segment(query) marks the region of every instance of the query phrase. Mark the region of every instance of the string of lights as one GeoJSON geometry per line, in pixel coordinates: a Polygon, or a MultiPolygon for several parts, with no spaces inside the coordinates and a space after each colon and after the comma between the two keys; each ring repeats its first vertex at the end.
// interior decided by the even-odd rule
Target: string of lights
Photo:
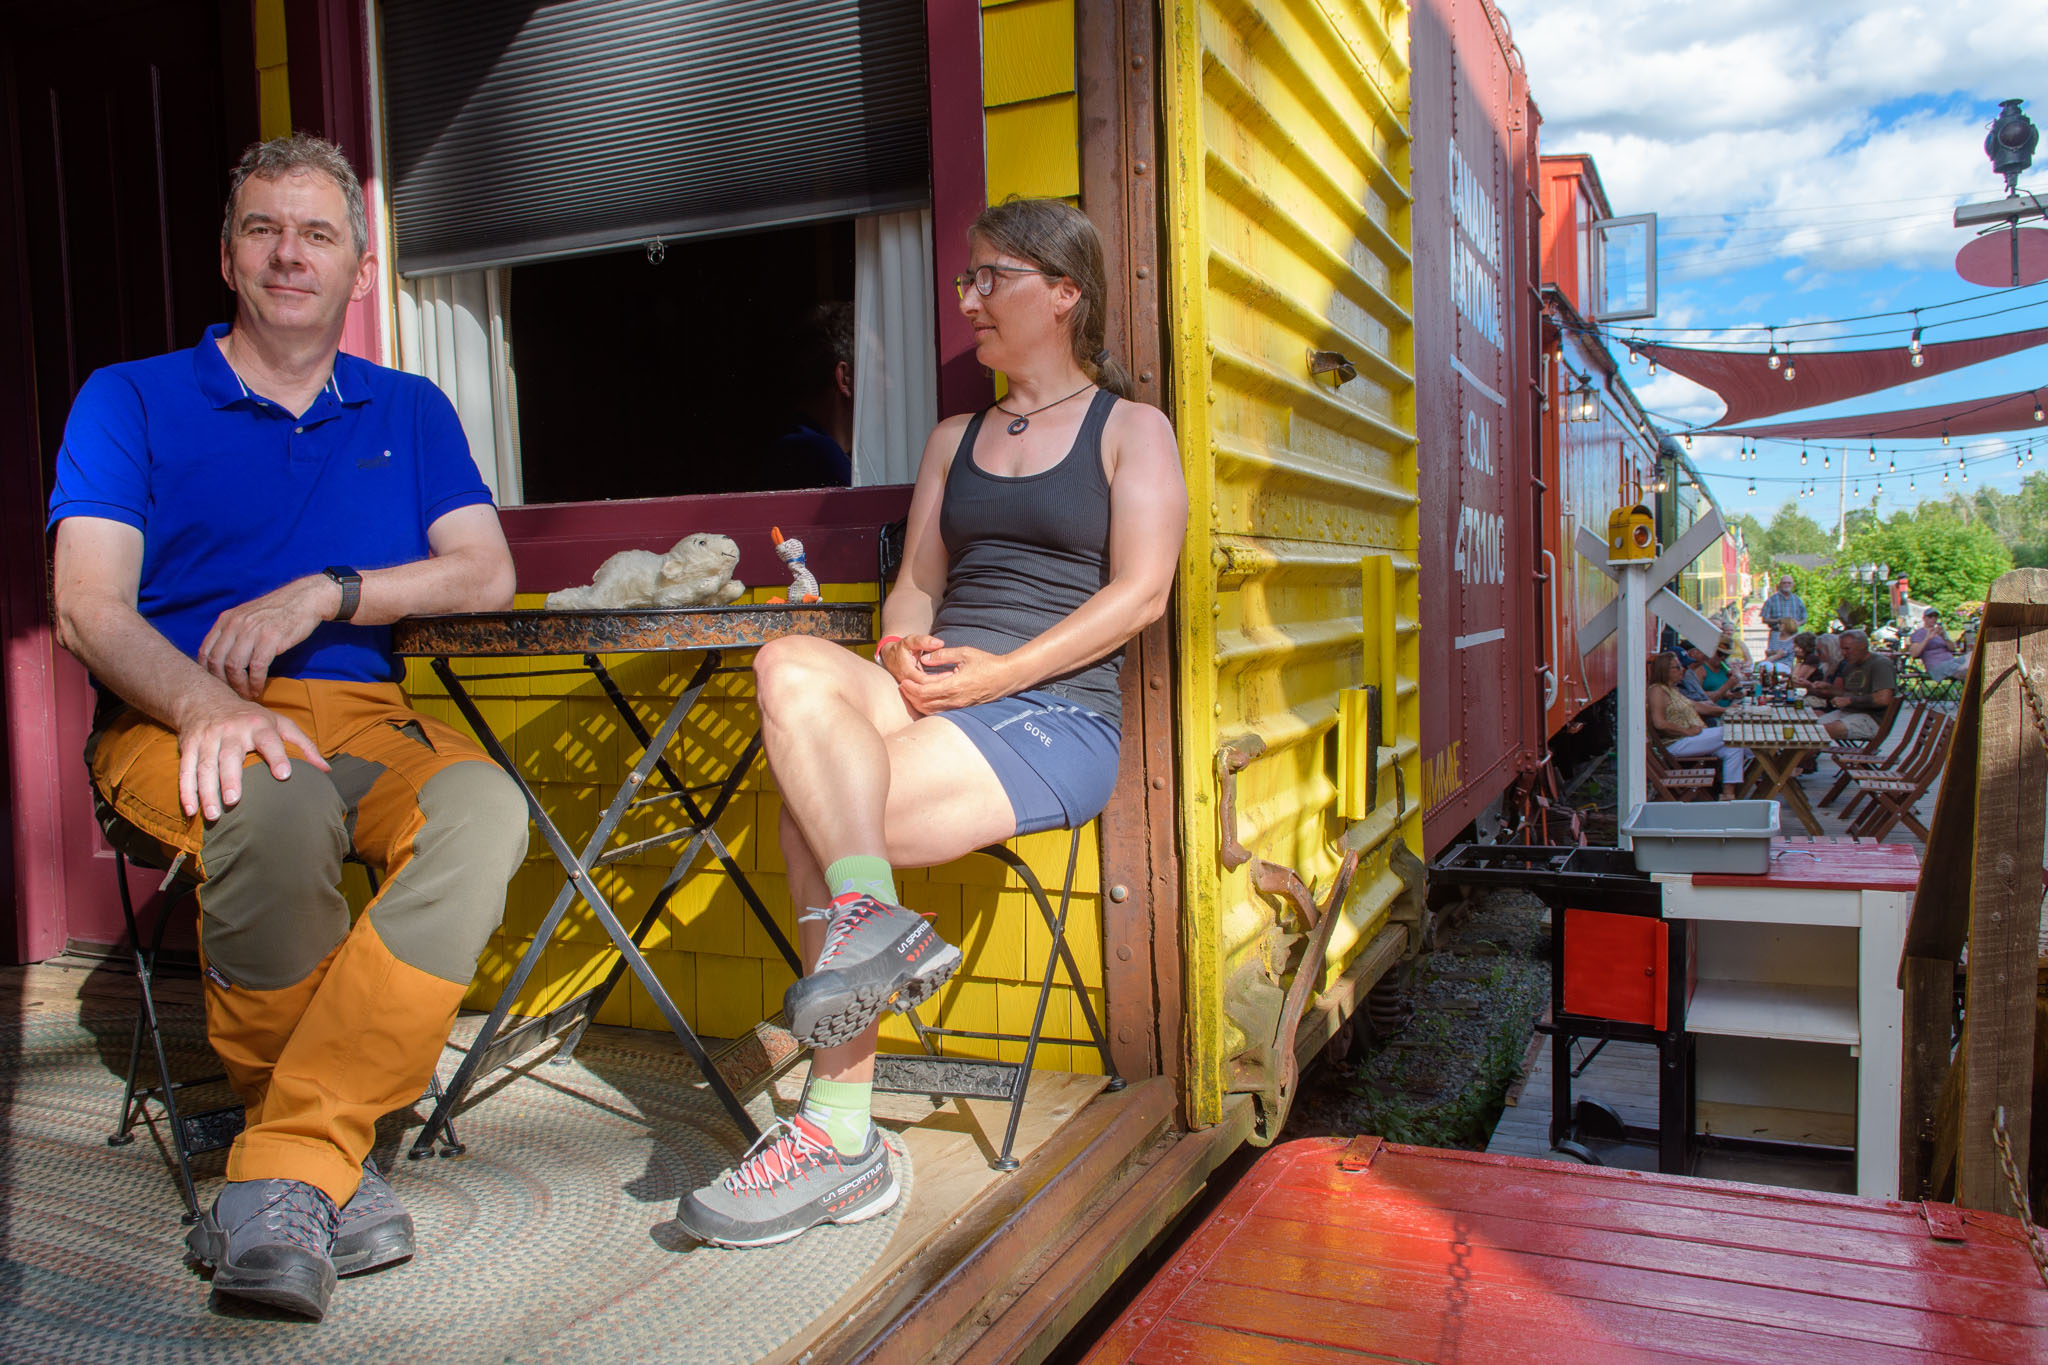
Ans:
{"type": "MultiPolygon", "coordinates": [[[[1985,291],[1955,299],[1911,307],[1829,319],[1818,319],[1774,325],[1779,333],[1825,328],[1889,318],[1908,318],[1918,314],[1965,306],[2016,293],[2039,288],[2048,280],[2023,285],[1985,291]]],[[[1629,327],[1627,333],[1635,335],[1723,337],[1730,334],[1765,333],[1773,330],[1772,324],[1742,327],[1629,327]]],[[[1606,332],[1596,324],[1589,323],[1583,325],[1588,332],[1606,332]]],[[[1944,324],[1973,320],[1969,318],[1944,319],[1944,324]]],[[[1901,327],[1885,330],[1889,332],[1905,330],[1901,327]]],[[[1996,312],[1981,316],[1998,316],[1996,312]]],[[[2015,307],[2034,306],[2030,303],[2015,307]]]]}
{"type": "MultiPolygon", "coordinates": [[[[1968,485],[1970,464],[1974,460],[1982,477],[1996,477],[2003,466],[1986,467],[2011,455],[2015,471],[2024,471],[2036,461],[2035,438],[2023,442],[1982,442],[1957,449],[1953,459],[1941,457],[1902,467],[1897,463],[1898,449],[1880,452],[1874,443],[1858,452],[1847,447],[1819,447],[1820,463],[1817,470],[1811,460],[1817,450],[1808,443],[1799,443],[1800,464],[1810,472],[1790,475],[1767,475],[1751,472],[1733,474],[1734,479],[1747,479],[1747,495],[1756,496],[1758,484],[1798,484],[1801,499],[1826,493],[1826,484],[1845,485],[1849,494],[1861,501],[1862,485],[1870,482],[1874,496],[1883,496],[1885,479],[1892,479],[1895,491],[1902,477],[1906,493],[1917,493],[1917,479],[1940,474],[1940,486],[1968,485]],[[1868,467],[1858,466],[1853,457],[1861,452],[1868,467]],[[1833,463],[1838,455],[1843,463],[1838,470],[1833,463]],[[1876,467],[1881,458],[1885,467],[1876,467]]],[[[1737,463],[1754,463],[1762,454],[1759,445],[1745,440],[1738,452],[1737,463]]],[[[1775,439],[1772,444],[1789,446],[1794,443],[1775,439]]]]}
{"type": "MultiPolygon", "coordinates": [[[[1817,343],[1910,335],[1917,340],[1921,333],[1935,328],[2000,317],[2048,305],[2047,297],[1999,309],[1945,319],[1921,320],[1917,315],[1925,309],[1906,310],[1907,322],[1889,327],[1862,331],[1833,333],[1799,343],[1809,347],[1809,353],[1827,353],[1817,343]]],[[[1713,341],[1712,349],[1732,351],[1750,350],[1757,351],[1776,344],[1789,350],[1797,339],[1775,334],[1810,324],[1781,324],[1742,328],[1712,329],[1700,339],[1713,341]],[[1761,337],[1732,337],[1732,332],[1761,332],[1761,337]]],[[[1633,364],[1642,348],[1671,343],[1657,340],[1638,331],[1620,332],[1589,323],[1572,329],[1628,351],[1633,364]]],[[[1654,372],[1656,362],[1652,352],[1651,363],[1654,372]]]]}

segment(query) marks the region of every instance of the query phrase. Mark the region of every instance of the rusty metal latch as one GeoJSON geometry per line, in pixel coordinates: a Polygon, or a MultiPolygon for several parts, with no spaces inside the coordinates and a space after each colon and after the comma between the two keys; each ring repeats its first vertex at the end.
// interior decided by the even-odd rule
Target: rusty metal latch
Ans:
{"type": "Polygon", "coordinates": [[[1311,349],[1309,356],[1310,375],[1336,374],[1336,384],[1349,382],[1357,377],[1357,367],[1341,353],[1335,351],[1311,349]]]}
{"type": "Polygon", "coordinates": [[[1261,893],[1282,898],[1295,908],[1309,939],[1279,1014],[1278,1029],[1262,1065],[1250,1067],[1260,1083],[1254,1094],[1259,1117],[1252,1139],[1255,1145],[1269,1145],[1281,1131],[1300,1077],[1294,1042],[1307,1005],[1321,977],[1327,948],[1359,863],[1362,850],[1347,848],[1325,900],[1319,907],[1307,883],[1295,869],[1260,858],[1245,848],[1237,836],[1236,775],[1267,750],[1262,737],[1249,733],[1226,743],[1217,754],[1220,791],[1221,859],[1227,870],[1250,864],[1250,883],[1261,893]]]}

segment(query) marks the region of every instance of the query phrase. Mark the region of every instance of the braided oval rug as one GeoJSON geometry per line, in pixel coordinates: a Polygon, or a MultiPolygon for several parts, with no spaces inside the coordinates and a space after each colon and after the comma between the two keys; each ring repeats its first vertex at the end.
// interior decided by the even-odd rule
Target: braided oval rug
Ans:
{"type": "MultiPolygon", "coordinates": [[[[130,1146],[110,1149],[133,1014],[118,1002],[89,1000],[0,1020],[0,1359],[12,1362],[111,1362],[506,1361],[756,1361],[822,1315],[881,1256],[909,1201],[911,1170],[900,1145],[891,1144],[901,1197],[889,1213],[852,1226],[824,1226],[779,1247],[735,1251],[697,1244],[672,1221],[681,1196],[718,1175],[742,1149],[739,1133],[672,1041],[587,1035],[573,1060],[489,1076],[456,1124],[466,1155],[409,1162],[403,1153],[425,1112],[396,1115],[381,1125],[376,1157],[416,1220],[421,1251],[411,1262],[340,1281],[323,1323],[281,1319],[212,1295],[205,1278],[182,1263],[182,1208],[167,1151],[143,1128],[130,1146]]],[[[194,1010],[167,1010],[175,1073],[191,1077],[213,1069],[194,1010]]],[[[224,1152],[195,1160],[203,1203],[219,1188],[224,1152]]],[[[749,1110],[765,1126],[772,1104],[762,1095],[749,1110]]],[[[451,1076],[460,1054],[449,1052],[440,1071],[451,1076]]]]}

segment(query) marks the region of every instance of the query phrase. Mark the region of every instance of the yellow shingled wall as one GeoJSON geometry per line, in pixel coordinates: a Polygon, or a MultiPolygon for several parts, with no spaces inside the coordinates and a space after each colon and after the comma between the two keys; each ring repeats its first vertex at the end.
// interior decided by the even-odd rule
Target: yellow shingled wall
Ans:
{"type": "Polygon", "coordinates": [[[289,135],[293,131],[289,100],[284,0],[253,0],[252,24],[259,97],[259,136],[266,140],[289,135]]]}

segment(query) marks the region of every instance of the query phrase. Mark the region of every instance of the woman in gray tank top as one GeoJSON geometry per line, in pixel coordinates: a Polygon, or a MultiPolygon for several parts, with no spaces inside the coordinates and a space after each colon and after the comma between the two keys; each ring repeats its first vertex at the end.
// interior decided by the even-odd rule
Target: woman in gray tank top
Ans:
{"type": "Polygon", "coordinates": [[[1128,381],[1104,347],[1106,289],[1101,243],[1087,217],[1059,200],[1011,200],[986,210],[971,228],[969,270],[954,282],[982,364],[1006,377],[1006,396],[987,412],[946,418],[927,440],[910,507],[901,573],[882,610],[883,637],[873,662],[826,642],[791,636],[760,649],[755,665],[765,747],[782,799],[779,834],[809,973],[788,989],[784,1009],[791,1032],[816,1050],[803,1111],[773,1128],[731,1173],[684,1198],[678,1219],[700,1238],[737,1247],[784,1241],[819,1223],[875,1217],[893,1204],[897,1190],[868,1110],[878,1013],[924,1001],[957,969],[962,955],[898,898],[893,869],[939,864],[1025,831],[1083,824],[1106,804],[1118,766],[1118,671],[1125,642],[1163,614],[1184,538],[1188,502],[1172,427],[1158,409],[1128,400],[1128,381]]]}

